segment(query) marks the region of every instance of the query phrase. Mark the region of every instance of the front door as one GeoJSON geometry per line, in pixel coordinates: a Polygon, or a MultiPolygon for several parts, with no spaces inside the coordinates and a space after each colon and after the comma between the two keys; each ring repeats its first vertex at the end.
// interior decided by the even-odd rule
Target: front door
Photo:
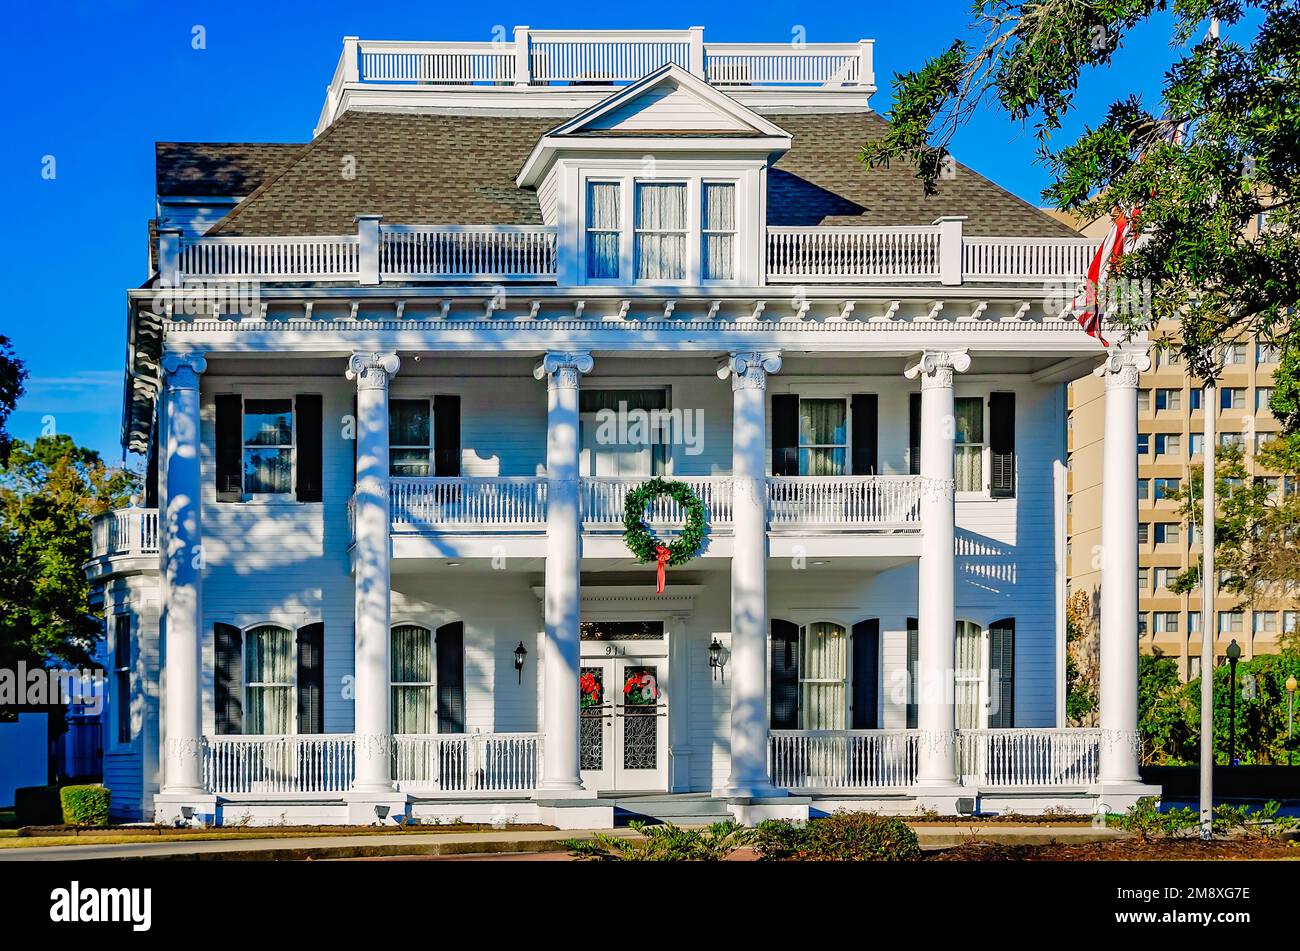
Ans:
{"type": "Polygon", "coordinates": [[[580,763],[584,785],[597,791],[634,791],[667,790],[667,736],[666,657],[605,656],[583,658],[580,673],[580,763]]]}

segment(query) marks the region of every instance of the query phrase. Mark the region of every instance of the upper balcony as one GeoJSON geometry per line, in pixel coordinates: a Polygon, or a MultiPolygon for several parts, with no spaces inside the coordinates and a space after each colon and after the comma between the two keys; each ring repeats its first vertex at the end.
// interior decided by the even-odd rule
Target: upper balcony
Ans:
{"type": "Polygon", "coordinates": [[[91,559],[85,566],[88,576],[92,579],[126,570],[139,570],[143,568],[156,567],[159,553],[159,526],[157,510],[131,507],[103,513],[92,520],[91,559]]]}
{"type": "Polygon", "coordinates": [[[486,42],[429,42],[377,41],[346,37],[314,134],[319,135],[338,117],[350,95],[372,90],[391,92],[412,89],[480,87],[484,89],[556,87],[613,87],[633,82],[672,63],[712,84],[735,89],[786,87],[857,90],[868,94],[875,89],[872,40],[849,43],[705,43],[703,26],[680,30],[619,31],[601,30],[534,30],[524,25],[486,42]]]}

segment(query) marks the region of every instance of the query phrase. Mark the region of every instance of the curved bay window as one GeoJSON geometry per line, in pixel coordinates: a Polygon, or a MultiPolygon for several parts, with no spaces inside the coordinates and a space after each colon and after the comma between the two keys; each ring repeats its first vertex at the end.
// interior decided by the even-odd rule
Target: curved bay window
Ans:
{"type": "Polygon", "coordinates": [[[292,733],[294,660],[292,635],[288,629],[272,625],[265,625],[249,629],[244,636],[244,680],[246,703],[246,732],[251,734],[280,735],[292,733]]]}
{"type": "Polygon", "coordinates": [[[435,732],[434,719],[434,670],[433,633],[427,628],[416,625],[400,625],[392,629],[391,647],[392,731],[396,734],[430,734],[435,732]]]}

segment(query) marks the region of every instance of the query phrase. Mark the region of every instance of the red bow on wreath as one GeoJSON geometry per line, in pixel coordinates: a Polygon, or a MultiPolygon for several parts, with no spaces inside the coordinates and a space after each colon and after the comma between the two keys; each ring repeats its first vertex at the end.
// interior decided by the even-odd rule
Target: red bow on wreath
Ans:
{"type": "Polygon", "coordinates": [[[655,548],[656,557],[657,575],[657,594],[661,594],[665,591],[666,577],[666,567],[671,554],[668,547],[661,544],[655,548]]]}

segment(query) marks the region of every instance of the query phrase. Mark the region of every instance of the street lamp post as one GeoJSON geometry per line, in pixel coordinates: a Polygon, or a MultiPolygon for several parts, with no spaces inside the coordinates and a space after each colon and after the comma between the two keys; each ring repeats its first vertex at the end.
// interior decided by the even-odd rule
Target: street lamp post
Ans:
{"type": "Polygon", "coordinates": [[[1293,732],[1293,713],[1294,697],[1298,684],[1295,676],[1289,676],[1286,681],[1285,685],[1288,695],[1288,766],[1292,765],[1292,751],[1291,744],[1293,732]]]}
{"type": "Polygon", "coordinates": [[[1229,715],[1229,765],[1238,765],[1235,753],[1235,701],[1237,689],[1237,680],[1236,669],[1242,650],[1234,638],[1226,649],[1230,672],[1229,715]]]}

